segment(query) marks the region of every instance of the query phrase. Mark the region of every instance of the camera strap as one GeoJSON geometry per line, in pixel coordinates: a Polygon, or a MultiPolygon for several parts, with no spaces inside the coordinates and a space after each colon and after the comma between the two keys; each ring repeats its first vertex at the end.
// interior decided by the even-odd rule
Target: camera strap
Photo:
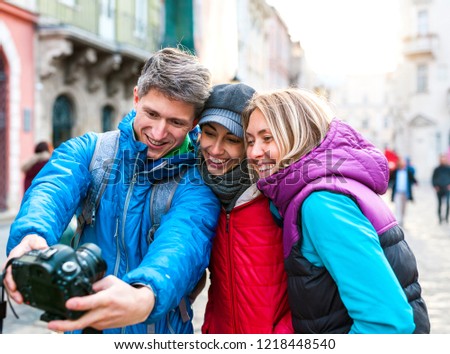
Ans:
{"type": "MultiPolygon", "coordinates": [[[[3,332],[3,321],[6,317],[7,313],[7,302],[5,298],[5,291],[8,298],[9,300],[9,296],[5,289],[5,287],[3,283],[4,278],[6,274],[6,270],[10,265],[15,258],[11,258],[6,264],[4,268],[4,270],[2,274],[0,274],[0,285],[1,289],[0,306],[0,334],[4,333],[3,332]]],[[[14,315],[17,319],[19,318],[17,314],[11,304],[11,301],[9,301],[9,304],[12,311],[14,315]]]]}
{"type": "Polygon", "coordinates": [[[4,295],[5,290],[3,284],[3,275],[2,277],[1,290],[0,315],[0,334],[4,333],[3,332],[3,321],[6,317],[6,307],[7,307],[5,298],[4,297],[5,293],[4,295]]]}

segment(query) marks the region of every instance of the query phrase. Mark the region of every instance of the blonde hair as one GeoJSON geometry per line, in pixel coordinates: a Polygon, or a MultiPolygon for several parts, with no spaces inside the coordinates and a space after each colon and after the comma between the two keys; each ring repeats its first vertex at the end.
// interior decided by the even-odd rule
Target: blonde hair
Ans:
{"type": "Polygon", "coordinates": [[[304,89],[294,88],[279,90],[255,94],[248,104],[242,115],[243,115],[242,122],[245,131],[248,128],[250,116],[254,110],[259,109],[265,118],[279,151],[280,156],[278,168],[283,168],[288,166],[299,159],[321,143],[328,131],[329,125],[334,116],[334,114],[327,102],[317,95],[304,89]]]}

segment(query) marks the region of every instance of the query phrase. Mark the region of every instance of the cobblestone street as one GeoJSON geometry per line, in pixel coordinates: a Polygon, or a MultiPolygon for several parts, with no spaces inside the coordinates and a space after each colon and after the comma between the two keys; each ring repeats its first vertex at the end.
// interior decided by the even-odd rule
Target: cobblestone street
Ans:
{"type": "Polygon", "coordinates": [[[423,297],[426,301],[431,322],[431,333],[438,334],[450,334],[450,259],[449,255],[450,249],[450,228],[449,224],[445,224],[439,225],[437,214],[437,203],[434,189],[430,186],[420,186],[415,188],[415,201],[407,205],[405,224],[405,229],[406,239],[415,254],[418,263],[419,273],[419,280],[423,290],[423,297]]]}
{"type": "MultiPolygon", "coordinates": [[[[423,290],[423,296],[427,304],[431,322],[431,334],[450,334],[450,285],[450,259],[448,255],[450,251],[450,224],[439,225],[437,220],[436,205],[436,197],[433,189],[427,185],[420,185],[415,188],[415,202],[407,205],[405,224],[406,239],[416,256],[419,269],[419,280],[423,290]]],[[[4,323],[3,333],[49,333],[44,322],[38,320],[41,312],[25,305],[13,305],[20,318],[16,320],[10,308],[7,309],[7,317],[4,323]]],[[[194,304],[195,315],[194,319],[195,333],[200,333],[200,329],[203,319],[204,308],[207,298],[206,289],[199,296],[194,304]]],[[[10,224],[0,224],[0,261],[3,265],[5,258],[5,248],[10,224]]],[[[393,209],[388,195],[382,196],[393,209]]]]}

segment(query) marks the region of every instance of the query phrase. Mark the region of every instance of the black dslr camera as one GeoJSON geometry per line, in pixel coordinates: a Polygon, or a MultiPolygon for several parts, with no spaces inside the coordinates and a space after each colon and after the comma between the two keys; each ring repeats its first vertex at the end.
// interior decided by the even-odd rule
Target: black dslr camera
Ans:
{"type": "Polygon", "coordinates": [[[65,306],[65,302],[71,297],[88,295],[93,293],[92,284],[104,276],[106,269],[106,262],[102,259],[100,247],[92,243],[86,243],[74,251],[71,247],[61,244],[57,244],[44,250],[33,250],[11,261],[12,274],[18,290],[22,294],[25,303],[45,311],[40,319],[46,322],[57,319],[77,319],[85,312],[79,311],[70,311],[65,306]]]}

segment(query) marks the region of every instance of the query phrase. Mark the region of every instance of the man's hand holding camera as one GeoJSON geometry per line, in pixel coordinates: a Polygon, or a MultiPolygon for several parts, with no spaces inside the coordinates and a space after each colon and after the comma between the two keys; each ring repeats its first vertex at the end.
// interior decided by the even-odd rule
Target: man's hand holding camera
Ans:
{"type": "Polygon", "coordinates": [[[155,304],[155,298],[153,293],[149,288],[145,287],[137,288],[133,287],[114,276],[107,276],[93,284],[94,294],[81,297],[73,297],[66,302],[67,309],[78,311],[88,311],[77,320],[57,320],[49,322],[48,328],[55,331],[71,331],[91,327],[101,330],[107,328],[120,327],[141,322],[147,319],[155,304]]]}
{"type": "Polygon", "coordinates": [[[134,287],[111,275],[103,278],[106,268],[106,264],[101,256],[101,250],[94,244],[86,244],[81,246],[75,251],[68,246],[59,244],[49,247],[45,239],[37,235],[27,235],[20,244],[11,251],[6,264],[8,265],[4,281],[5,286],[12,299],[19,304],[24,303],[46,311],[40,319],[48,322],[48,328],[59,332],[93,328],[100,330],[107,328],[121,327],[145,321],[153,309],[155,302],[155,297],[151,289],[147,287],[134,287]]]}
{"type": "MultiPolygon", "coordinates": [[[[43,249],[48,248],[47,242],[44,238],[40,236],[35,234],[31,234],[24,237],[19,245],[12,249],[6,262],[2,267],[3,270],[5,266],[10,259],[19,257],[28,252],[32,250],[39,250],[43,249]]],[[[12,274],[11,267],[8,267],[4,280],[4,284],[10,296],[13,300],[19,304],[23,304],[23,297],[17,289],[16,283],[14,281],[12,274]]]]}

